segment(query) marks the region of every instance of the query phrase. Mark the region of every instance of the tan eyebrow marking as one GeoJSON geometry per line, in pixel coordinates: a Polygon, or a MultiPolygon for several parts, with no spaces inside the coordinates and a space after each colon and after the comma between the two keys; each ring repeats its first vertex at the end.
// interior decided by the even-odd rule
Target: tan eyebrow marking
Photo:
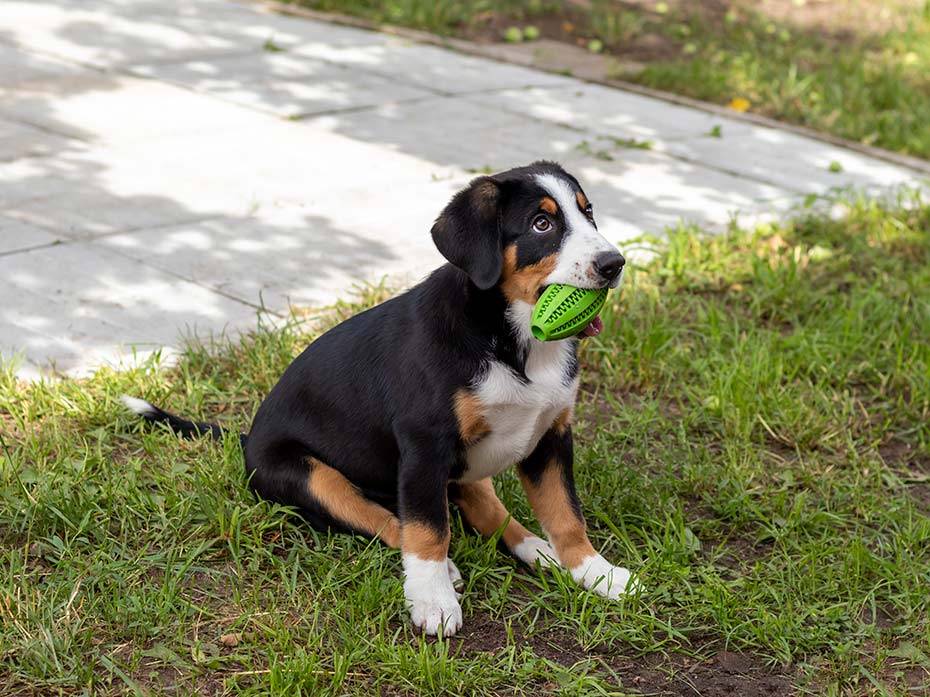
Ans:
{"type": "Polygon", "coordinates": [[[556,203],[552,198],[548,197],[543,197],[540,203],[540,208],[545,211],[552,215],[556,215],[558,211],[558,207],[556,203]]]}
{"type": "Polygon", "coordinates": [[[588,205],[588,201],[582,192],[578,191],[576,194],[576,198],[580,209],[584,212],[588,205]]]}

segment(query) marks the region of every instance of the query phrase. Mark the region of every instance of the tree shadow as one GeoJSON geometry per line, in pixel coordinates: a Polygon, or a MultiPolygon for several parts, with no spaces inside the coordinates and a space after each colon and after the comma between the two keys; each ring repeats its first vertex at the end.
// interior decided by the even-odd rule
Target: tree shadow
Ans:
{"type": "Polygon", "coordinates": [[[0,238],[16,223],[17,241],[0,245],[0,287],[16,300],[0,313],[0,346],[25,349],[31,359],[53,358],[64,370],[86,365],[117,343],[170,345],[181,323],[212,330],[252,325],[258,306],[283,314],[289,303],[316,304],[332,301],[352,282],[402,272],[424,273],[439,261],[428,235],[429,224],[451,194],[476,171],[502,169],[542,158],[559,160],[583,182],[606,235],[617,242],[687,220],[723,227],[737,210],[750,215],[791,208],[805,193],[848,183],[885,186],[912,175],[849,152],[843,176],[831,178],[822,161],[837,151],[814,141],[599,86],[452,53],[369,32],[270,14],[253,5],[207,0],[170,8],[157,1],[94,0],[76,5],[62,0],[6,3],[1,11],[0,60],[14,68],[0,77],[0,238]],[[707,135],[722,122],[724,139],[707,135]]]}

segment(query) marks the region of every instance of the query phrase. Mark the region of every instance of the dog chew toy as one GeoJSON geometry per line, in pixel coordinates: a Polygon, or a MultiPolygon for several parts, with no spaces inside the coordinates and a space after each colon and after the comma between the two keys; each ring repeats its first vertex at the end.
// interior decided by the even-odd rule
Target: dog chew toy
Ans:
{"type": "Polygon", "coordinates": [[[547,287],[535,305],[531,320],[531,331],[534,337],[540,341],[554,341],[577,335],[584,330],[597,316],[606,301],[608,289],[585,289],[563,284],[554,284],[547,287]]]}

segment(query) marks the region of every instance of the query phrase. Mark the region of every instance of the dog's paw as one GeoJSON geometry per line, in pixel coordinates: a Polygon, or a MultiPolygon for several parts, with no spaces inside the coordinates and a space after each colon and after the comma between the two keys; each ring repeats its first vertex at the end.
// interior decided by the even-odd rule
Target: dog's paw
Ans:
{"type": "Polygon", "coordinates": [[[537,561],[542,568],[548,568],[554,564],[558,564],[558,559],[554,550],[548,541],[533,535],[526,537],[514,547],[512,551],[515,557],[525,564],[531,567],[535,567],[537,561]]]}
{"type": "Polygon", "coordinates": [[[453,636],[462,626],[462,613],[451,577],[452,569],[458,570],[448,560],[434,561],[422,560],[415,556],[409,554],[402,557],[405,573],[404,590],[406,606],[410,614],[412,624],[429,635],[453,636]]]}
{"type": "Polygon", "coordinates": [[[571,570],[574,580],[585,588],[591,590],[604,597],[616,599],[625,594],[642,591],[638,581],[632,577],[631,572],[625,568],[613,565],[608,562],[598,553],[583,560],[581,564],[571,570]]]}

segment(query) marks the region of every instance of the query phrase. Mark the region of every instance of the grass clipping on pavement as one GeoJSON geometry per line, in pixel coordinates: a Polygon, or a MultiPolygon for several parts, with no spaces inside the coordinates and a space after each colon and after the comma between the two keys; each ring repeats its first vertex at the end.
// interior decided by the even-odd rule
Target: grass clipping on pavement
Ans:
{"type": "MultiPolygon", "coordinates": [[[[576,423],[577,480],[593,541],[607,557],[640,573],[648,593],[613,603],[582,592],[563,574],[524,569],[453,520],[452,555],[466,578],[463,634],[450,641],[421,641],[404,622],[398,553],[361,539],[315,533],[280,507],[254,501],[246,489],[238,442],[182,441],[163,429],[147,429],[119,407],[121,392],[144,396],[183,414],[219,420],[244,431],[260,400],[314,333],[303,322],[187,349],[176,367],[159,368],[157,359],[124,373],[104,369],[88,379],[22,384],[8,365],[0,377],[0,569],[0,693],[145,693],[428,694],[576,694],[694,684],[701,666],[735,653],[768,680],[831,694],[896,693],[930,684],[930,207],[910,194],[891,204],[847,197],[841,219],[809,210],[787,223],[711,236],[685,226],[647,244],[657,252],[607,301],[605,334],[583,344],[583,387],[576,423]]],[[[496,483],[506,506],[523,521],[536,525],[512,473],[496,483]]],[[[376,288],[358,305],[339,305],[329,323],[387,296],[376,288]]]]}

